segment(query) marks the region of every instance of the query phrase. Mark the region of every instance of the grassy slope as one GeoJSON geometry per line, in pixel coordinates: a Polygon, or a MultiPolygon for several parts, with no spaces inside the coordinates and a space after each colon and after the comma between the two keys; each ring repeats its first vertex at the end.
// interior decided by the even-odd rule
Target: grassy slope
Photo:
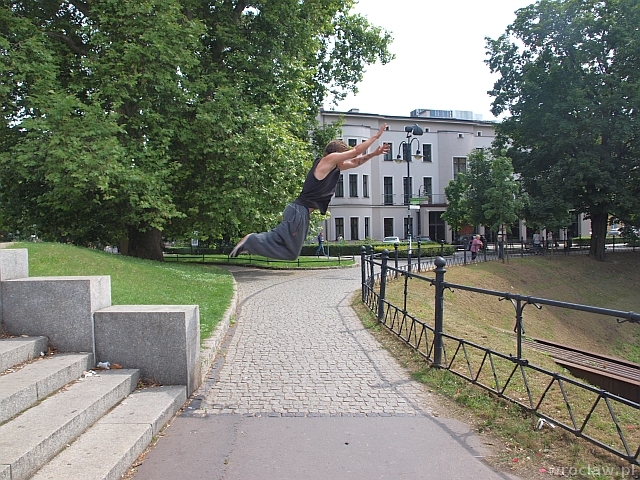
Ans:
{"type": "MultiPolygon", "coordinates": [[[[448,282],[507,292],[626,311],[640,312],[640,253],[617,253],[608,256],[606,262],[597,262],[585,255],[514,258],[507,263],[489,262],[474,266],[450,267],[444,277],[448,282]]],[[[592,351],[620,357],[640,363],[640,324],[616,323],[616,318],[545,306],[540,310],[529,304],[523,314],[526,336],[541,338],[592,351]]],[[[515,310],[509,301],[500,301],[495,297],[459,291],[445,291],[445,331],[471,339],[475,342],[486,345],[486,339],[499,332],[511,338],[515,322],[515,310]]],[[[427,282],[412,281],[410,285],[409,311],[418,313],[418,317],[430,321],[433,317],[432,309],[434,292],[432,287],[419,284],[427,282]]],[[[389,289],[396,305],[401,305],[402,281],[389,289]]]]}
{"type": "Polygon", "coordinates": [[[199,304],[201,329],[201,338],[206,339],[221,319],[229,305],[233,292],[233,277],[225,270],[209,265],[170,264],[150,261],[106,253],[101,251],[53,243],[17,243],[10,248],[27,248],[29,253],[29,276],[64,276],[111,275],[112,305],[168,304],[185,305],[199,304]]]}

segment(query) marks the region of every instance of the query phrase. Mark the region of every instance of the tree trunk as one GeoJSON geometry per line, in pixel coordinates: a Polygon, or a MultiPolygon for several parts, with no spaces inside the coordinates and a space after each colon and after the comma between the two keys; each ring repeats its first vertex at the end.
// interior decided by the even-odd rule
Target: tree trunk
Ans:
{"type": "Polygon", "coordinates": [[[161,261],[163,261],[163,255],[162,234],[160,230],[153,228],[146,228],[144,232],[134,226],[128,229],[128,255],[139,258],[161,261]]]}
{"type": "Polygon", "coordinates": [[[605,244],[608,221],[608,213],[600,213],[591,216],[591,228],[592,232],[590,246],[590,255],[593,255],[596,260],[601,261],[605,261],[605,244]]]}

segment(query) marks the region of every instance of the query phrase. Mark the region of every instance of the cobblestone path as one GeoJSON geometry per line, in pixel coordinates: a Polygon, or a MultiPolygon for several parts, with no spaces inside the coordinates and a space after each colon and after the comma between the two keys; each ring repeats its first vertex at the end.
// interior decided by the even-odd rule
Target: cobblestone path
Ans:
{"type": "Polygon", "coordinates": [[[351,298],[359,287],[360,268],[290,272],[285,272],[240,268],[231,268],[239,288],[239,308],[233,335],[227,347],[223,365],[213,369],[203,391],[203,396],[198,411],[204,415],[233,414],[265,416],[410,416],[430,414],[430,395],[384,350],[364,328],[350,307],[351,298]]]}

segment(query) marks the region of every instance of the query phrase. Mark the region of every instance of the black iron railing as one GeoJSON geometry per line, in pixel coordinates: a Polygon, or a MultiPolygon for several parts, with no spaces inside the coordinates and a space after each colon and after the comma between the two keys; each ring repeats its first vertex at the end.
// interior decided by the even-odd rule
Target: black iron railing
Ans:
{"type": "Polygon", "coordinates": [[[562,374],[531,364],[523,355],[522,346],[524,310],[529,305],[536,308],[548,306],[593,313],[616,318],[618,322],[629,322],[640,324],[640,314],[569,303],[448,283],[444,280],[447,261],[439,256],[433,262],[435,278],[429,278],[413,272],[413,268],[397,268],[390,264],[388,251],[376,256],[367,253],[363,247],[361,256],[362,300],[386,327],[436,367],[443,368],[468,381],[537,415],[541,421],[560,427],[635,465],[640,465],[640,404],[562,374]],[[509,355],[447,333],[444,326],[444,292],[447,288],[452,291],[468,291],[509,301],[514,305],[517,355],[509,355]],[[426,282],[435,287],[434,318],[430,321],[418,318],[407,310],[408,279],[426,282]],[[386,298],[387,281],[399,277],[405,282],[403,306],[396,306],[386,298]]]}

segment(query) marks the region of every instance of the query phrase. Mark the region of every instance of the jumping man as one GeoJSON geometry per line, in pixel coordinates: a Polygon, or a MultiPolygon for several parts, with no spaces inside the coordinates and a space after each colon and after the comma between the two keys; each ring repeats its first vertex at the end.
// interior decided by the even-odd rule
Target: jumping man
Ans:
{"type": "Polygon", "coordinates": [[[237,244],[230,254],[232,258],[241,253],[249,253],[282,260],[295,260],[299,255],[308,232],[310,213],[316,209],[325,214],[336,187],[341,171],[358,167],[374,157],[386,153],[390,147],[385,144],[379,146],[371,153],[364,153],[379,138],[388,126],[384,124],[374,136],[352,148],[339,140],[332,141],[325,147],[324,156],[316,160],[308,173],[299,196],[284,209],[283,220],[277,227],[268,232],[248,234],[237,244]]]}

